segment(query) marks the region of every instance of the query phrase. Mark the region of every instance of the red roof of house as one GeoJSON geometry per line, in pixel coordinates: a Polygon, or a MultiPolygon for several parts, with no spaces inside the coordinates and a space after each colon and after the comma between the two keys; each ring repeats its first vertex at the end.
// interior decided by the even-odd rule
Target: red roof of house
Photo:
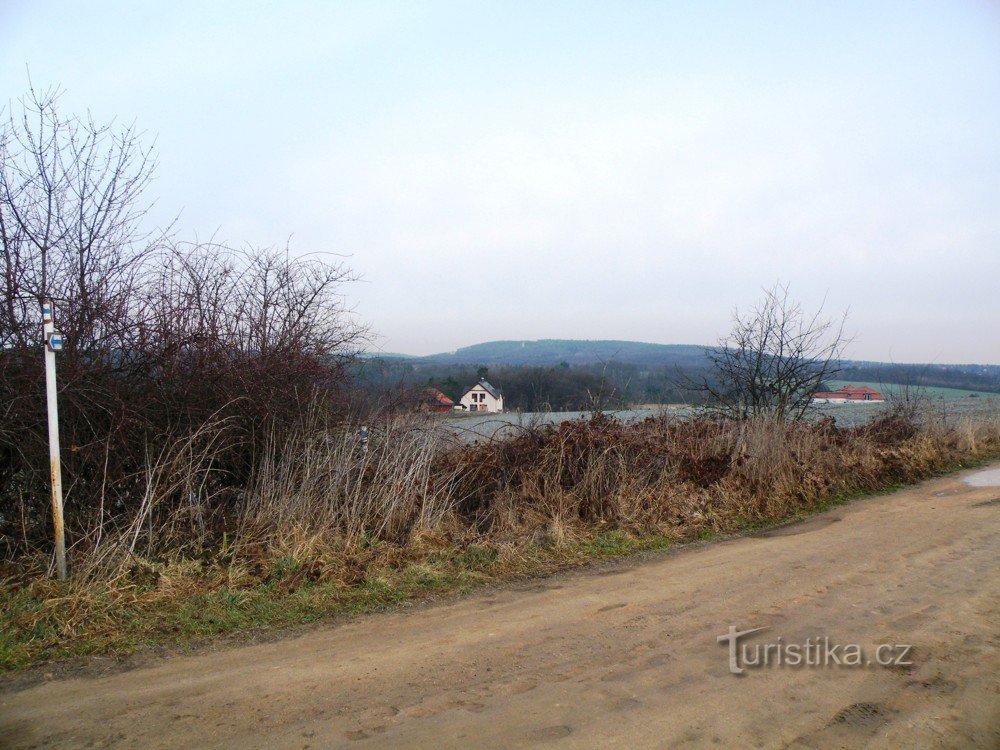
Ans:
{"type": "Polygon", "coordinates": [[[435,401],[439,404],[447,406],[454,406],[455,402],[439,390],[432,388],[425,389],[425,395],[428,400],[435,401]]]}
{"type": "Polygon", "coordinates": [[[854,399],[863,400],[866,395],[870,396],[870,400],[884,400],[883,394],[867,386],[858,386],[846,385],[833,392],[816,392],[812,394],[812,398],[819,398],[828,399],[833,398],[854,399]]]}

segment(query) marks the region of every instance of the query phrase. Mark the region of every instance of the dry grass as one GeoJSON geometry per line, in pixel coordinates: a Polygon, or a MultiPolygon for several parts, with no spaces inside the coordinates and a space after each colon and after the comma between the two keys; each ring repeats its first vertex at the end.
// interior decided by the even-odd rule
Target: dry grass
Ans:
{"type": "Polygon", "coordinates": [[[282,625],[374,608],[436,592],[532,574],[581,561],[762,525],[819,508],[836,499],[911,482],[1000,453],[1000,421],[994,416],[948,424],[893,412],[865,427],[840,430],[830,424],[685,421],[663,417],[629,425],[604,417],[526,429],[511,437],[466,446],[428,421],[389,419],[373,426],[367,447],[358,440],[356,429],[309,416],[297,430],[270,441],[247,486],[232,488],[214,461],[230,438],[225,421],[208,423],[195,433],[163,442],[133,486],[140,500],[127,518],[108,511],[79,533],[70,552],[71,580],[60,584],[46,576],[48,560],[40,554],[8,562],[1,590],[0,667],[19,667],[58,655],[130,650],[139,644],[261,626],[282,625]]]}

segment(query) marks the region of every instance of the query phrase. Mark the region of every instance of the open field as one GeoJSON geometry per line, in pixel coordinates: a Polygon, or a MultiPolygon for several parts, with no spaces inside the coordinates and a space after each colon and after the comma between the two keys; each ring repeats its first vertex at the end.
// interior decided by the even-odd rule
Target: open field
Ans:
{"type": "Polygon", "coordinates": [[[879,391],[886,395],[897,395],[902,396],[908,390],[913,394],[924,398],[949,400],[971,398],[1000,399],[1000,394],[994,392],[976,391],[953,388],[930,386],[907,386],[903,384],[839,380],[831,380],[828,385],[834,390],[846,385],[861,386],[867,386],[879,391]]]}
{"type": "MultiPolygon", "coordinates": [[[[921,406],[925,413],[942,422],[956,422],[966,419],[974,419],[996,413],[1000,408],[1000,394],[987,394],[986,397],[930,398],[921,406]]],[[[816,405],[815,416],[832,416],[840,426],[853,426],[860,425],[892,409],[891,404],[881,403],[863,403],[826,404],[816,405]]]]}
{"type": "MultiPolygon", "coordinates": [[[[558,412],[527,412],[509,411],[497,414],[478,414],[444,415],[439,418],[441,425],[468,440],[481,439],[515,433],[522,428],[542,424],[558,424],[565,421],[587,418],[592,412],[582,411],[558,412]]],[[[1000,394],[943,388],[928,389],[929,403],[924,407],[936,417],[945,419],[994,415],[1000,410],[1000,394]]],[[[848,427],[861,425],[882,413],[889,405],[884,403],[854,403],[817,405],[810,416],[815,420],[829,414],[835,418],[838,425],[848,427]]],[[[697,408],[682,404],[645,404],[622,410],[607,410],[607,414],[624,421],[633,422],[665,415],[677,417],[691,417],[698,413],[697,408]]],[[[883,387],[876,384],[851,382],[855,385],[869,385],[877,390],[883,387]]],[[[834,381],[838,388],[848,381],[834,381]]]]}
{"type": "Polygon", "coordinates": [[[182,657],[148,659],[133,670],[108,661],[79,674],[9,683],[0,696],[0,733],[7,748],[80,747],[491,747],[880,747],[965,748],[1000,744],[1000,659],[996,633],[1000,580],[992,574],[1000,541],[1000,487],[973,487],[953,475],[896,493],[864,499],[800,523],[753,535],[486,592],[428,609],[366,618],[285,640],[182,657]],[[770,628],[753,640],[799,642],[819,636],[873,650],[877,644],[911,644],[912,665],[891,667],[749,668],[741,678],[728,673],[726,648],[715,640],[731,626],[770,628]]]}

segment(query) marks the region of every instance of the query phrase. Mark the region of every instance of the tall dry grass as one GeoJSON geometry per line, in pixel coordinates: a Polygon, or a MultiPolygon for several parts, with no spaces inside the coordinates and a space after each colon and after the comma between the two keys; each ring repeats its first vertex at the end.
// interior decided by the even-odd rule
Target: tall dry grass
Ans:
{"type": "Polygon", "coordinates": [[[416,531],[438,529],[456,505],[456,479],[460,467],[443,468],[437,458],[457,444],[457,438],[420,415],[386,417],[367,427],[367,440],[361,440],[358,425],[332,423],[314,413],[297,430],[268,442],[263,459],[253,473],[240,508],[233,549],[235,554],[256,546],[271,555],[324,547],[348,548],[375,540],[403,543],[416,531]]]}
{"type": "Polygon", "coordinates": [[[417,564],[448,547],[460,562],[472,549],[550,550],[617,532],[636,538],[690,539],[708,532],[725,533],[790,517],[835,498],[919,480],[961,464],[1000,454],[1000,419],[997,414],[948,422],[892,412],[862,428],[838,429],[830,423],[725,422],[657,418],[630,425],[602,415],[558,425],[539,425],[493,440],[468,445],[424,416],[386,417],[371,423],[367,445],[360,440],[358,426],[332,421],[316,410],[295,429],[265,441],[266,449],[244,485],[236,487],[216,459],[238,435],[224,419],[211,420],[189,434],[164,439],[157,450],[149,449],[146,470],[130,480],[135,502],[123,504],[127,512],[107,506],[75,538],[70,550],[71,580],[62,585],[45,577],[49,559],[41,553],[6,562],[2,589],[13,602],[19,590],[30,590],[33,615],[17,627],[30,634],[40,618],[56,619],[59,638],[120,627],[123,617],[161,602],[180,602],[210,590],[250,591],[278,580],[277,570],[294,569],[298,578],[283,582],[289,595],[301,581],[325,581],[345,590],[365,583],[371,570],[417,564]]]}
{"type": "Polygon", "coordinates": [[[604,528],[633,533],[670,533],[682,538],[706,529],[717,533],[794,514],[828,498],[922,479],[959,463],[996,454],[1000,448],[1000,417],[996,414],[946,421],[892,412],[863,427],[839,429],[827,422],[709,421],[661,417],[630,425],[604,415],[553,425],[537,425],[497,439],[469,444],[420,414],[374,419],[363,443],[358,425],[334,421],[318,410],[309,413],[297,428],[269,438],[246,486],[234,487],[215,460],[233,438],[225,419],[210,420],[190,434],[165,440],[157,450],[148,449],[146,470],[131,481],[136,498],[128,515],[103,506],[69,549],[77,579],[107,578],[137,563],[173,559],[238,561],[327,555],[375,544],[405,546],[421,534],[442,533],[461,539],[551,541],[604,528]]]}
{"type": "Polygon", "coordinates": [[[557,537],[572,529],[584,534],[593,526],[617,528],[636,533],[671,533],[683,538],[704,529],[723,533],[745,525],[783,518],[829,498],[919,480],[961,462],[995,454],[1000,447],[1000,420],[994,415],[949,422],[905,416],[892,412],[864,427],[838,430],[830,423],[756,421],[682,421],[663,417],[630,426],[604,417],[536,429],[509,440],[468,449],[452,456],[465,469],[458,474],[466,520],[488,535],[511,536],[549,524],[557,537]]]}

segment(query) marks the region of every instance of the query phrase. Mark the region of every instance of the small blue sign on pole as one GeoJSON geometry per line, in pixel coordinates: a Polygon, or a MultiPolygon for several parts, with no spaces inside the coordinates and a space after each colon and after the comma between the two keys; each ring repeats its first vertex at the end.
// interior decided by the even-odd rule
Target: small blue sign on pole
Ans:
{"type": "Polygon", "coordinates": [[[56,374],[56,352],[61,351],[64,343],[63,335],[55,329],[53,318],[53,306],[51,300],[41,300],[43,323],[44,356],[49,447],[49,473],[51,480],[51,490],[57,578],[64,581],[67,576],[60,451],[59,443],[58,396],[56,374]]]}

